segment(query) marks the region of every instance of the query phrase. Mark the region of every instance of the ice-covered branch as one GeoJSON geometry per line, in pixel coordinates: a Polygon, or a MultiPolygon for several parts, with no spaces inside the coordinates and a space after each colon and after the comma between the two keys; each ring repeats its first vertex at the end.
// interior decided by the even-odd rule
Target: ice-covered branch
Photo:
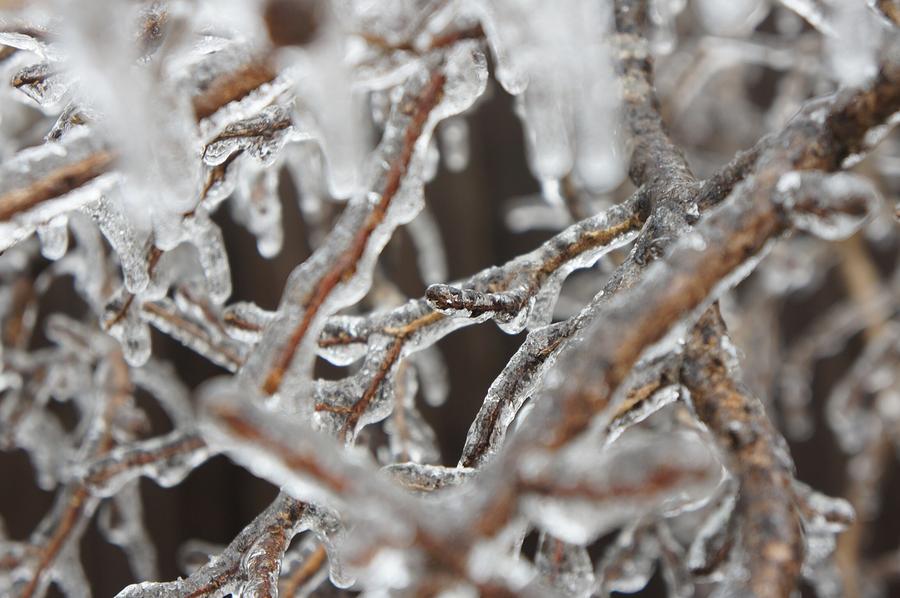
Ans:
{"type": "MultiPolygon", "coordinates": [[[[13,559],[4,568],[0,586],[8,595],[23,598],[42,596],[52,581],[73,590],[85,591],[79,556],[78,544],[82,532],[99,504],[99,498],[93,495],[82,480],[76,479],[61,488],[57,494],[53,508],[26,542],[16,547],[7,547],[7,559],[13,559]],[[74,577],[71,573],[73,568],[78,572],[74,577]],[[65,565],[57,566],[58,561],[64,561],[65,565]]],[[[123,431],[115,429],[124,420],[122,412],[132,401],[128,370],[120,351],[114,350],[108,356],[100,372],[101,382],[96,395],[97,403],[94,407],[90,426],[85,432],[79,451],[86,458],[106,455],[115,445],[116,439],[123,431]]]]}
{"type": "Polygon", "coordinates": [[[222,555],[217,556],[186,579],[172,582],[146,582],[127,587],[116,596],[120,598],[129,598],[165,596],[180,597],[220,596],[232,593],[274,597],[278,595],[277,581],[284,553],[292,537],[304,529],[310,529],[311,525],[303,523],[307,508],[283,493],[232,541],[222,555]]]}
{"type": "Polygon", "coordinates": [[[79,547],[95,535],[122,549],[133,576],[120,597],[308,596],[327,583],[326,593],[378,595],[588,596],[641,591],[657,571],[671,596],[731,593],[790,596],[805,582],[822,595],[879,593],[897,569],[893,552],[871,560],[870,529],[899,435],[896,233],[882,200],[896,196],[900,67],[897,0],[692,0],[575,0],[559,3],[495,0],[178,2],[97,0],[89,6],[37,0],[3,4],[0,26],[0,68],[7,80],[0,103],[0,450],[23,452],[40,489],[56,493],[52,508],[29,534],[0,526],[0,595],[89,595],[98,574],[81,564],[79,547]],[[184,578],[164,582],[144,519],[141,477],[169,489],[217,454],[279,489],[276,499],[226,546],[193,541],[181,548],[184,578]],[[477,404],[469,405],[452,372],[457,330],[492,321],[518,348],[477,404]],[[789,452],[768,413],[794,440],[825,420],[846,460],[846,500],[824,496],[796,478],[789,452]],[[511,160],[519,151],[540,192],[517,201],[507,220],[514,233],[533,227],[552,233],[526,253],[490,242],[508,261],[483,260],[473,236],[488,231],[507,194],[525,190],[511,160]],[[439,453],[470,411],[477,409],[456,467],[439,453]],[[216,378],[169,352],[171,338],[221,369],[216,378]],[[247,231],[266,267],[244,260],[235,225],[247,231]],[[510,135],[497,110],[512,106],[521,126],[510,135]],[[466,208],[442,205],[445,184],[466,208]],[[482,270],[447,282],[460,267],[482,270]]]}
{"type": "Polygon", "coordinates": [[[634,145],[630,174],[653,208],[628,258],[613,274],[593,301],[578,314],[568,320],[532,333],[494,383],[470,430],[460,463],[469,466],[481,461],[499,445],[509,424],[525,400],[534,392],[562,349],[590,322],[597,318],[597,312],[619,290],[631,286],[647,266],[664,252],[667,246],[699,217],[701,208],[709,208],[721,202],[750,171],[770,140],[764,137],[754,148],[741,153],[708,180],[697,185],[681,151],[672,143],[663,124],[652,82],[652,67],[646,38],[648,25],[647,2],[622,2],[616,4],[616,26],[619,33],[619,61],[626,107],[625,117],[631,131],[634,145]]]}
{"type": "MultiPolygon", "coordinates": [[[[530,451],[555,451],[589,428],[595,416],[608,410],[610,397],[639,358],[649,351],[669,351],[703,310],[725,290],[748,274],[769,242],[789,229],[791,223],[785,205],[774,200],[780,177],[801,167],[835,169],[860,141],[876,117],[861,106],[883,106],[874,110],[885,118],[900,108],[900,67],[889,63],[871,87],[831,100],[830,112],[823,117],[814,103],[789,124],[776,143],[760,157],[754,177],[738,186],[730,199],[703,219],[692,233],[677,241],[665,258],[653,264],[635,285],[619,292],[600,314],[580,345],[590,350],[570,351],[558,367],[567,374],[552,391],[552,397],[544,397],[524,425],[522,432],[501,452],[494,471],[515,469],[530,451]]],[[[856,203],[853,197],[840,196],[830,208],[840,213],[856,203]]]]}
{"type": "Polygon", "coordinates": [[[748,570],[747,589],[754,595],[790,596],[797,583],[804,552],[800,522],[795,506],[792,487],[793,464],[785,442],[772,427],[759,400],[752,396],[735,381],[737,359],[718,310],[715,305],[701,317],[692,332],[686,348],[681,378],[690,393],[692,405],[700,421],[707,426],[726,456],[728,467],[739,485],[736,512],[731,516],[739,519],[740,552],[737,557],[748,570]]]}
{"type": "Polygon", "coordinates": [[[396,226],[410,219],[419,209],[422,181],[418,170],[432,129],[438,119],[466,109],[482,91],[486,76],[483,58],[475,47],[465,45],[452,52],[445,65],[440,57],[418,71],[407,82],[404,96],[397,101],[373,163],[372,184],[369,191],[354,198],[319,251],[292,274],[283,298],[281,313],[266,329],[258,347],[245,367],[245,375],[257,380],[264,395],[273,395],[281,389],[285,376],[293,371],[300,381],[307,377],[314,352],[310,350],[327,315],[359,298],[366,288],[374,259],[396,226]]]}

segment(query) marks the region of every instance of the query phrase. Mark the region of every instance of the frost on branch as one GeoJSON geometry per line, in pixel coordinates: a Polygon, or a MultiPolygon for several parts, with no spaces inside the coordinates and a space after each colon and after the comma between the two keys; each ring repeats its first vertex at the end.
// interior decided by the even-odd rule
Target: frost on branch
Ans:
{"type": "MultiPolygon", "coordinates": [[[[819,596],[888,596],[900,577],[889,485],[900,435],[897,194],[900,189],[900,5],[894,0],[402,0],[102,1],[84,4],[30,0],[0,6],[0,67],[8,82],[0,98],[0,470],[0,594],[22,598],[100,594],[114,574],[121,597],[372,595],[598,596],[644,592],[657,578],[670,595],[792,596],[808,585],[819,596]],[[224,459],[272,486],[271,501],[228,539],[200,537],[173,547],[162,501],[224,459]],[[451,333],[495,328],[517,349],[502,363],[476,342],[477,371],[458,371],[451,333]],[[529,249],[510,253],[505,236],[490,239],[503,257],[470,259],[502,211],[529,249]],[[53,503],[28,530],[11,498],[34,485],[53,503]],[[96,541],[117,547],[128,567],[91,566],[96,541]],[[499,135],[497,125],[513,113],[522,133],[499,135]],[[531,195],[508,198],[508,179],[523,180],[531,195]],[[34,482],[5,470],[19,458],[34,482]],[[475,393],[459,391],[470,379],[491,380],[475,393]],[[189,352],[210,365],[206,371],[184,357],[189,352]]],[[[213,506],[242,490],[225,485],[202,495],[213,506]]]]}

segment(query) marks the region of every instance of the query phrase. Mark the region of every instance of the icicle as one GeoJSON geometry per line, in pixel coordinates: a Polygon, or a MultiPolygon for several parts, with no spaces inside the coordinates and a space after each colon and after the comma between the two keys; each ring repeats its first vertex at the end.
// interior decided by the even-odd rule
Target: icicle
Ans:
{"type": "Polygon", "coordinates": [[[690,546],[687,557],[687,566],[696,575],[703,576],[711,581],[721,581],[721,576],[716,574],[718,567],[722,564],[723,556],[730,548],[731,539],[729,536],[733,529],[732,524],[737,498],[737,494],[733,492],[727,492],[702,524],[690,546]]]}
{"type": "Polygon", "coordinates": [[[318,248],[327,231],[327,219],[334,202],[327,189],[324,158],[319,147],[312,144],[300,143],[287,147],[285,153],[285,162],[295,186],[298,190],[298,206],[308,229],[309,245],[312,249],[318,248]]]}
{"type": "Polygon", "coordinates": [[[644,524],[637,522],[626,527],[618,535],[614,543],[608,550],[599,564],[596,576],[601,596],[608,596],[611,592],[636,593],[646,588],[654,571],[659,550],[657,542],[644,524]]]}
{"type": "Polygon", "coordinates": [[[147,247],[148,236],[133,228],[118,197],[107,197],[102,198],[97,202],[85,207],[85,211],[96,221],[98,226],[116,253],[121,267],[126,288],[132,293],[139,293],[145,289],[150,281],[149,267],[147,247]]]}
{"type": "Polygon", "coordinates": [[[779,0],[782,4],[799,15],[811,25],[820,32],[829,36],[835,36],[836,32],[831,21],[830,10],[829,6],[830,0],[779,0]]]}
{"type": "Polygon", "coordinates": [[[649,13],[650,17],[655,26],[652,40],[653,52],[660,54],[670,54],[675,48],[677,40],[676,18],[686,5],[686,0],[651,0],[649,13]]]}
{"type": "Polygon", "coordinates": [[[298,68],[293,84],[296,97],[296,110],[298,117],[314,120],[316,131],[314,136],[319,143],[327,165],[327,183],[331,194],[336,197],[347,198],[359,192],[364,183],[365,146],[366,142],[363,98],[358,89],[354,89],[355,77],[345,59],[346,48],[340,36],[338,24],[326,20],[318,27],[321,32],[317,43],[304,50],[288,50],[298,68]]]}
{"type": "Polygon", "coordinates": [[[355,577],[349,572],[344,564],[341,550],[346,534],[346,530],[336,512],[329,509],[311,504],[307,504],[304,508],[304,513],[300,524],[305,528],[311,530],[324,547],[328,555],[329,571],[329,578],[334,585],[339,588],[349,588],[355,581],[355,577]]]}
{"type": "Polygon", "coordinates": [[[412,240],[416,250],[417,262],[421,278],[427,284],[433,284],[446,281],[448,275],[447,260],[443,247],[444,243],[438,226],[433,214],[426,206],[416,217],[407,224],[406,229],[412,240]]]}
{"type": "Polygon", "coordinates": [[[421,391],[427,404],[432,407],[443,405],[449,395],[449,374],[441,354],[437,347],[431,346],[418,351],[408,358],[414,363],[419,378],[421,391]]]}
{"type": "Polygon", "coordinates": [[[594,572],[587,549],[583,546],[565,543],[542,532],[539,539],[535,561],[544,583],[555,590],[567,596],[576,597],[589,597],[594,584],[594,572]]]}
{"type": "Polygon", "coordinates": [[[840,574],[834,561],[834,553],[836,546],[836,535],[846,529],[855,519],[853,509],[848,502],[843,499],[829,497],[815,491],[803,483],[795,481],[795,488],[800,504],[800,513],[803,519],[805,546],[802,574],[815,588],[817,595],[825,597],[835,597],[843,595],[843,586],[840,574]]]}
{"type": "Polygon", "coordinates": [[[693,7],[708,31],[715,35],[747,35],[766,16],[769,8],[763,0],[736,0],[732,2],[724,3],[713,0],[702,0],[693,3],[693,7]]]}
{"type": "Polygon", "coordinates": [[[619,103],[609,50],[604,44],[603,33],[610,30],[611,17],[609,4],[577,1],[563,8],[540,2],[521,3],[507,0],[493,0],[475,5],[475,10],[482,14],[482,23],[492,48],[497,66],[497,79],[509,93],[517,96],[517,110],[524,125],[530,167],[538,180],[561,180],[577,164],[580,176],[595,189],[613,188],[621,181],[624,169],[615,131],[619,103]]]}
{"type": "Polygon", "coordinates": [[[148,325],[140,315],[140,300],[123,291],[111,301],[102,317],[103,325],[106,331],[120,343],[126,360],[128,364],[136,367],[144,364],[149,359],[151,351],[150,331],[148,325]]]}
{"type": "MultiPolygon", "coordinates": [[[[521,555],[522,543],[531,526],[525,517],[517,517],[505,525],[501,531],[489,539],[484,539],[477,543],[468,556],[468,567],[472,579],[489,581],[505,586],[520,595],[531,595],[526,590],[526,585],[534,581],[534,569],[521,555]]],[[[537,588],[536,595],[546,595],[547,586],[537,588]]]]}
{"type": "Polygon", "coordinates": [[[231,274],[227,255],[221,230],[204,212],[197,212],[191,217],[183,218],[184,235],[197,249],[199,260],[205,276],[207,292],[212,300],[217,303],[223,303],[231,293],[231,274]]]}
{"type": "Polygon", "coordinates": [[[574,142],[569,124],[572,116],[563,100],[558,97],[559,90],[566,90],[564,81],[560,80],[561,74],[553,71],[548,65],[546,72],[538,75],[540,83],[532,82],[522,95],[517,97],[516,110],[520,118],[526,125],[526,139],[528,151],[529,165],[539,180],[559,180],[571,171],[574,161],[574,142]]]}
{"type": "Polygon", "coordinates": [[[625,176],[626,165],[623,133],[620,129],[621,115],[619,108],[619,91],[615,85],[611,65],[601,64],[606,71],[602,80],[592,82],[592,86],[577,97],[575,107],[576,145],[577,149],[575,165],[575,170],[580,180],[589,191],[596,193],[602,193],[614,190],[623,180],[625,176]]]}
{"type": "Polygon", "coordinates": [[[236,220],[244,224],[257,238],[257,249],[264,258],[274,258],[281,250],[283,242],[282,213],[278,181],[280,168],[272,167],[265,169],[251,163],[245,163],[238,187],[237,201],[232,203],[232,213],[236,220]]]}
{"type": "Polygon", "coordinates": [[[74,280],[76,290],[95,313],[101,312],[106,301],[108,274],[112,269],[100,232],[88,216],[79,212],[72,212],[67,218],[74,242],[74,246],[58,263],[61,272],[70,273],[74,280]]]}
{"type": "Polygon", "coordinates": [[[41,242],[41,252],[44,257],[50,260],[59,260],[67,251],[69,242],[68,229],[68,220],[65,214],[54,218],[47,223],[38,226],[37,231],[38,236],[41,242]]]}
{"type": "Polygon", "coordinates": [[[156,551],[143,524],[143,508],[138,483],[130,483],[122,488],[111,501],[103,503],[98,514],[98,526],[108,541],[122,548],[127,557],[133,574],[139,579],[154,579],[158,577],[156,551]]]}
{"type": "Polygon", "coordinates": [[[826,53],[835,77],[840,84],[846,86],[859,86],[874,77],[878,70],[878,56],[883,29],[882,25],[874,14],[861,2],[846,2],[842,0],[827,0],[831,13],[829,22],[834,34],[826,38],[826,53]]]}
{"type": "Polygon", "coordinates": [[[439,129],[441,145],[441,152],[446,168],[452,172],[460,172],[466,169],[469,162],[469,130],[468,123],[465,118],[460,116],[447,119],[439,129]]]}
{"type": "Polygon", "coordinates": [[[514,233],[519,233],[534,230],[544,230],[559,231],[571,223],[571,214],[562,206],[548,203],[541,194],[514,198],[506,203],[504,221],[506,226],[514,233]]]}
{"type": "Polygon", "coordinates": [[[384,428],[389,437],[389,444],[393,460],[407,460],[419,463],[433,463],[440,459],[436,435],[434,431],[414,407],[408,406],[406,407],[395,407],[391,415],[385,423],[384,428]]]}
{"type": "Polygon", "coordinates": [[[309,568],[316,565],[320,559],[319,552],[324,549],[322,545],[314,535],[310,534],[304,537],[297,546],[289,549],[282,562],[282,570],[281,574],[282,586],[280,593],[285,593],[285,585],[296,591],[293,594],[284,594],[290,598],[306,598],[325,581],[329,574],[328,567],[319,566],[313,575],[308,575],[309,568]],[[296,572],[306,578],[300,587],[295,587],[292,578],[296,572]]]}

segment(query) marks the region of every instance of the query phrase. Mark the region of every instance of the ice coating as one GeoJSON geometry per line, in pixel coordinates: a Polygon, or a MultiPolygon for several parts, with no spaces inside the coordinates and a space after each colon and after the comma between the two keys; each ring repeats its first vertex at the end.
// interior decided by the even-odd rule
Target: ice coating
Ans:
{"type": "Polygon", "coordinates": [[[100,496],[116,496],[124,485],[141,476],[149,477],[163,486],[173,486],[183,480],[193,468],[209,458],[210,452],[203,441],[195,433],[178,430],[166,436],[155,438],[141,443],[115,449],[102,459],[87,465],[81,475],[93,494],[100,496]]]}
{"type": "MultiPolygon", "coordinates": [[[[520,298],[534,292],[548,279],[560,281],[541,291],[548,310],[558,293],[562,279],[574,269],[589,266],[605,253],[630,241],[640,221],[640,198],[620,207],[598,215],[564,231],[535,251],[512,262],[497,270],[490,269],[473,276],[467,284],[477,289],[497,284],[512,285],[518,280],[527,281],[528,287],[517,287],[513,293],[488,297],[477,291],[457,291],[455,286],[440,285],[430,288],[424,301],[413,301],[368,323],[349,317],[332,318],[325,326],[325,339],[320,340],[320,354],[337,363],[349,363],[359,358],[366,346],[371,355],[360,372],[344,382],[320,384],[318,400],[320,416],[339,430],[347,420],[340,411],[351,407],[382,404],[389,410],[390,388],[386,393],[379,380],[385,368],[392,372],[399,357],[421,350],[456,328],[476,323],[495,313],[499,324],[508,332],[520,330],[533,312],[528,310],[529,302],[520,310],[516,304],[520,298]],[[454,317],[442,318],[428,307],[460,305],[461,309],[449,311],[454,317]],[[513,306],[505,311],[493,305],[495,301],[513,306]],[[390,330],[393,341],[374,332],[390,330]],[[391,349],[385,359],[377,357],[387,346],[391,349]],[[361,393],[366,404],[357,400],[361,393]]],[[[370,409],[364,417],[352,416],[358,427],[387,416],[387,410],[379,414],[370,409]]]]}
{"type": "MultiPolygon", "coordinates": [[[[605,290],[599,292],[591,303],[582,309],[580,313],[570,319],[533,331],[488,392],[488,396],[469,432],[461,463],[467,466],[485,459],[497,451],[509,425],[524,401],[544,383],[544,376],[550,370],[563,347],[571,340],[581,341],[579,334],[590,334],[590,330],[583,332],[586,323],[597,319],[597,314],[609,309],[627,309],[626,303],[616,303],[615,296],[608,305],[609,295],[605,290]],[[543,358],[535,359],[535,353],[541,354],[543,358]],[[495,393],[503,398],[493,399],[495,393]]],[[[640,357],[649,362],[674,350],[696,318],[715,300],[750,274],[764,256],[771,243],[767,243],[757,249],[758,253],[750,254],[721,280],[717,281],[695,309],[673,325],[664,336],[643,351],[640,357]]],[[[701,234],[691,234],[682,239],[674,249],[682,255],[698,255],[708,248],[701,234]]],[[[648,268],[647,286],[662,284],[670,272],[667,263],[653,262],[648,268]]],[[[710,226],[704,229],[712,233],[710,239],[718,237],[719,233],[710,226]]],[[[718,215],[724,217],[728,212],[728,206],[722,206],[718,215]]],[[[545,385],[551,388],[559,383],[550,378],[545,385]]]]}
{"type": "MultiPolygon", "coordinates": [[[[898,422],[895,280],[886,281],[897,233],[879,198],[895,192],[897,103],[896,2],[762,1],[642,0],[540,2],[411,0],[397,2],[281,0],[70,5],[44,0],[5,7],[0,24],[0,67],[9,82],[0,99],[0,448],[27,454],[38,487],[55,493],[52,507],[32,534],[10,539],[0,525],[0,594],[34,598],[53,590],[80,597],[92,591],[78,549],[91,525],[126,553],[135,581],[121,596],[307,595],[342,588],[368,595],[605,595],[644,589],[656,569],[671,596],[745,594],[789,596],[804,577],[823,596],[885,591],[892,554],[873,562],[858,540],[876,514],[898,422]],[[484,93],[491,75],[515,98],[524,132],[521,148],[541,191],[509,210],[511,228],[547,232],[534,250],[450,283],[468,241],[437,217],[449,210],[433,186],[485,174],[484,102],[492,109],[508,98],[484,93]],[[142,501],[138,477],[168,489],[218,453],[282,490],[276,500],[227,545],[186,545],[185,580],[156,581],[155,554],[140,519],[157,504],[142,501]],[[519,347],[483,396],[460,397],[440,343],[455,330],[494,323],[519,347]],[[801,484],[776,426],[809,435],[820,404],[847,462],[845,500],[826,497],[801,484]],[[276,291],[231,286],[248,278],[233,224],[248,230],[268,268],[311,254],[276,291]],[[183,365],[162,360],[163,335],[228,373],[192,393],[179,378],[183,365]],[[829,296],[838,287],[835,310],[805,314],[800,333],[781,335],[785,306],[829,296]],[[460,459],[441,453],[446,413],[471,415],[478,407],[460,459]],[[695,374],[704,357],[715,357],[705,376],[730,394],[705,401],[695,374]],[[818,397],[825,358],[847,359],[846,371],[818,397]],[[398,243],[415,257],[382,252],[402,225],[398,243]],[[789,119],[806,97],[841,87],[789,119]],[[398,277],[397,262],[418,265],[409,283],[398,277]],[[71,286],[78,298],[60,309],[56,294],[71,286]],[[745,407],[718,421],[709,407],[745,407]],[[730,334],[708,323],[721,309],[730,334]],[[687,350],[698,336],[716,351],[687,350]],[[538,553],[522,548],[533,531],[538,553]]],[[[507,200],[466,186],[483,203],[460,214],[469,221],[493,213],[507,200]]]]}
{"type": "MultiPolygon", "coordinates": [[[[211,592],[215,595],[234,593],[241,595],[274,595],[277,591],[277,581],[288,544],[293,536],[305,530],[312,530],[330,553],[339,534],[332,514],[321,508],[296,502],[282,493],[263,513],[247,526],[223,552],[192,573],[187,579],[163,583],[146,582],[129,586],[116,595],[123,598],[164,596],[172,593],[211,592]],[[244,573],[229,581],[228,571],[236,566],[244,573]],[[274,538],[267,534],[275,531],[274,538]]],[[[332,565],[332,579],[343,587],[352,581],[342,578],[338,572],[335,558],[332,565]]]]}
{"type": "Polygon", "coordinates": [[[271,166],[277,154],[291,135],[293,128],[288,110],[284,106],[274,105],[266,108],[254,116],[228,124],[206,147],[203,157],[205,163],[211,166],[220,165],[236,152],[244,151],[265,166],[271,166]]]}
{"type": "Polygon", "coordinates": [[[67,97],[73,82],[71,77],[64,72],[60,72],[59,67],[51,62],[39,62],[20,69],[13,77],[12,84],[31,100],[49,111],[56,109],[67,97]]]}
{"type": "Polygon", "coordinates": [[[600,465],[593,463],[589,472],[579,468],[576,462],[582,460],[580,451],[572,447],[563,461],[563,467],[556,472],[538,467],[526,474],[525,486],[534,488],[534,495],[525,497],[524,510],[543,528],[560,539],[574,543],[586,543],[638,513],[657,510],[674,511],[706,498],[710,490],[718,484],[720,477],[720,466],[710,450],[699,439],[676,435],[663,445],[648,443],[639,434],[630,438],[626,436],[613,445],[607,453],[609,460],[600,465]],[[565,485],[565,475],[577,476],[583,485],[571,484],[571,499],[540,496],[540,490],[547,477],[565,485]],[[663,488],[673,484],[680,489],[670,494],[666,492],[655,497],[657,490],[641,476],[653,476],[663,488]]]}
{"type": "Polygon", "coordinates": [[[191,305],[187,299],[179,300],[184,294],[179,294],[174,301],[166,297],[158,301],[145,303],[141,306],[139,316],[142,322],[150,323],[157,329],[171,335],[189,347],[229,370],[236,371],[245,363],[248,348],[245,344],[230,337],[221,330],[217,320],[211,320],[206,317],[209,312],[203,312],[205,305],[191,305]]]}
{"type": "Polygon", "coordinates": [[[504,277],[505,272],[488,270],[478,274],[468,285],[475,288],[457,288],[453,285],[435,285],[429,289],[426,298],[431,307],[453,317],[481,317],[491,314],[506,333],[517,333],[527,326],[532,329],[549,325],[553,307],[566,277],[575,270],[590,267],[606,254],[632,241],[643,218],[641,214],[644,207],[638,196],[623,204],[566,228],[539,248],[504,266],[510,273],[504,277]],[[484,293],[481,289],[494,282],[494,278],[500,279],[506,290],[502,293],[484,293]]]}
{"type": "Polygon", "coordinates": [[[475,471],[467,468],[452,468],[408,462],[409,463],[398,463],[384,467],[383,471],[403,487],[413,491],[429,494],[444,488],[459,486],[463,484],[474,475],[475,471]]]}
{"type": "Polygon", "coordinates": [[[244,377],[257,381],[263,394],[272,395],[279,391],[286,376],[303,380],[315,354],[309,348],[322,324],[322,317],[359,298],[366,290],[374,258],[386,242],[393,228],[410,220],[421,208],[421,180],[414,174],[398,180],[397,175],[408,172],[415,173],[421,164],[430,134],[437,121],[467,108],[484,88],[486,73],[483,56],[471,45],[463,45],[448,57],[446,65],[435,64],[429,69],[422,69],[407,82],[405,93],[398,101],[370,169],[371,191],[354,197],[325,244],[291,275],[283,297],[279,315],[266,331],[242,373],[244,377]],[[353,275],[349,281],[336,281],[332,263],[336,258],[340,267],[353,275]],[[406,112],[411,102],[413,110],[406,112]]]}
{"type": "Polygon", "coordinates": [[[827,174],[814,172],[804,172],[794,171],[783,175],[776,186],[780,196],[777,200],[793,211],[795,226],[819,237],[830,240],[838,240],[848,237],[861,227],[871,215],[880,199],[880,195],[877,190],[869,181],[857,175],[846,173],[827,174]]]}
{"type": "Polygon", "coordinates": [[[0,215],[0,246],[7,248],[31,235],[39,225],[49,224],[51,220],[70,211],[96,202],[102,192],[110,187],[115,178],[107,174],[114,157],[106,145],[89,132],[85,131],[69,136],[63,141],[30,148],[21,152],[13,160],[5,160],[0,170],[0,186],[4,200],[4,211],[0,215]],[[73,184],[62,195],[49,194],[36,185],[47,177],[68,177],[73,184]]]}

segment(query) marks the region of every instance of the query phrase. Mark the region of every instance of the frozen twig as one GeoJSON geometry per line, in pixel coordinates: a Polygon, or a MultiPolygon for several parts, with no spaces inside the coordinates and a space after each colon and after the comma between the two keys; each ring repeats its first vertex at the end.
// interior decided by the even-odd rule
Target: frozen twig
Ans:
{"type": "Polygon", "coordinates": [[[700,421],[707,425],[726,456],[728,465],[739,485],[737,511],[740,523],[740,538],[742,553],[748,569],[748,588],[753,595],[790,596],[797,583],[803,556],[800,522],[795,509],[792,486],[793,464],[784,441],[772,427],[759,400],[751,396],[734,379],[734,355],[729,352],[730,339],[715,305],[705,313],[696,324],[687,345],[681,378],[691,394],[691,403],[700,421]]]}
{"type": "MultiPolygon", "coordinates": [[[[671,595],[735,592],[789,597],[804,579],[823,594],[881,590],[894,569],[892,557],[867,563],[867,525],[898,434],[896,286],[866,253],[889,254],[898,235],[881,220],[881,195],[893,199],[896,178],[884,154],[849,173],[897,124],[900,104],[896,1],[692,2],[626,0],[524,5],[518,1],[375,3],[262,0],[256,3],[107,2],[84,9],[14,2],[0,27],[0,61],[14,102],[0,101],[0,448],[26,452],[40,488],[57,491],[54,507],[23,542],[0,535],[0,593],[39,598],[53,585],[68,596],[90,594],[77,549],[94,515],[102,536],[124,550],[136,579],[119,596],[307,596],[322,584],[374,595],[584,596],[641,590],[657,568],[671,595]],[[468,163],[469,108],[489,97],[491,75],[515,100],[528,165],[541,187],[542,228],[560,231],[529,252],[456,281],[444,282],[461,240],[424,210],[426,184],[444,182],[440,164],[459,176],[468,163]],[[137,478],[171,487],[219,453],[280,489],[278,497],[226,546],[204,547],[183,580],[158,581],[137,478]],[[828,423],[850,460],[847,501],[822,495],[795,478],[790,457],[762,402],[742,384],[732,342],[717,311],[721,299],[737,345],[748,339],[747,378],[761,370],[765,390],[785,345],[781,405],[809,404],[815,360],[859,340],[864,346],[824,404],[828,423]],[[419,400],[438,407],[449,394],[438,342],[459,329],[491,321],[508,335],[528,334],[488,390],[469,431],[457,466],[440,465],[439,432],[419,400]],[[297,249],[285,218],[298,200],[302,243],[312,254],[293,269],[271,311],[274,295],[244,288],[230,303],[235,252],[229,219],[252,234],[262,258],[297,249]],[[818,316],[798,341],[777,334],[789,299],[813,290],[830,293],[830,266],[838,263],[849,296],[825,322],[818,316]],[[228,372],[190,392],[150,347],[151,325],[228,372]],[[425,290],[411,293],[384,248],[408,224],[425,290]],[[70,281],[78,299],[60,309],[52,293],[70,281]],[[731,292],[779,244],[750,286],[731,292]],[[599,560],[595,540],[617,530],[617,538],[599,560]],[[529,531],[539,536],[533,559],[522,548],[529,531]],[[163,409],[166,431],[146,400],[163,409]]],[[[799,407],[785,415],[808,423],[810,414],[799,407]]]]}

